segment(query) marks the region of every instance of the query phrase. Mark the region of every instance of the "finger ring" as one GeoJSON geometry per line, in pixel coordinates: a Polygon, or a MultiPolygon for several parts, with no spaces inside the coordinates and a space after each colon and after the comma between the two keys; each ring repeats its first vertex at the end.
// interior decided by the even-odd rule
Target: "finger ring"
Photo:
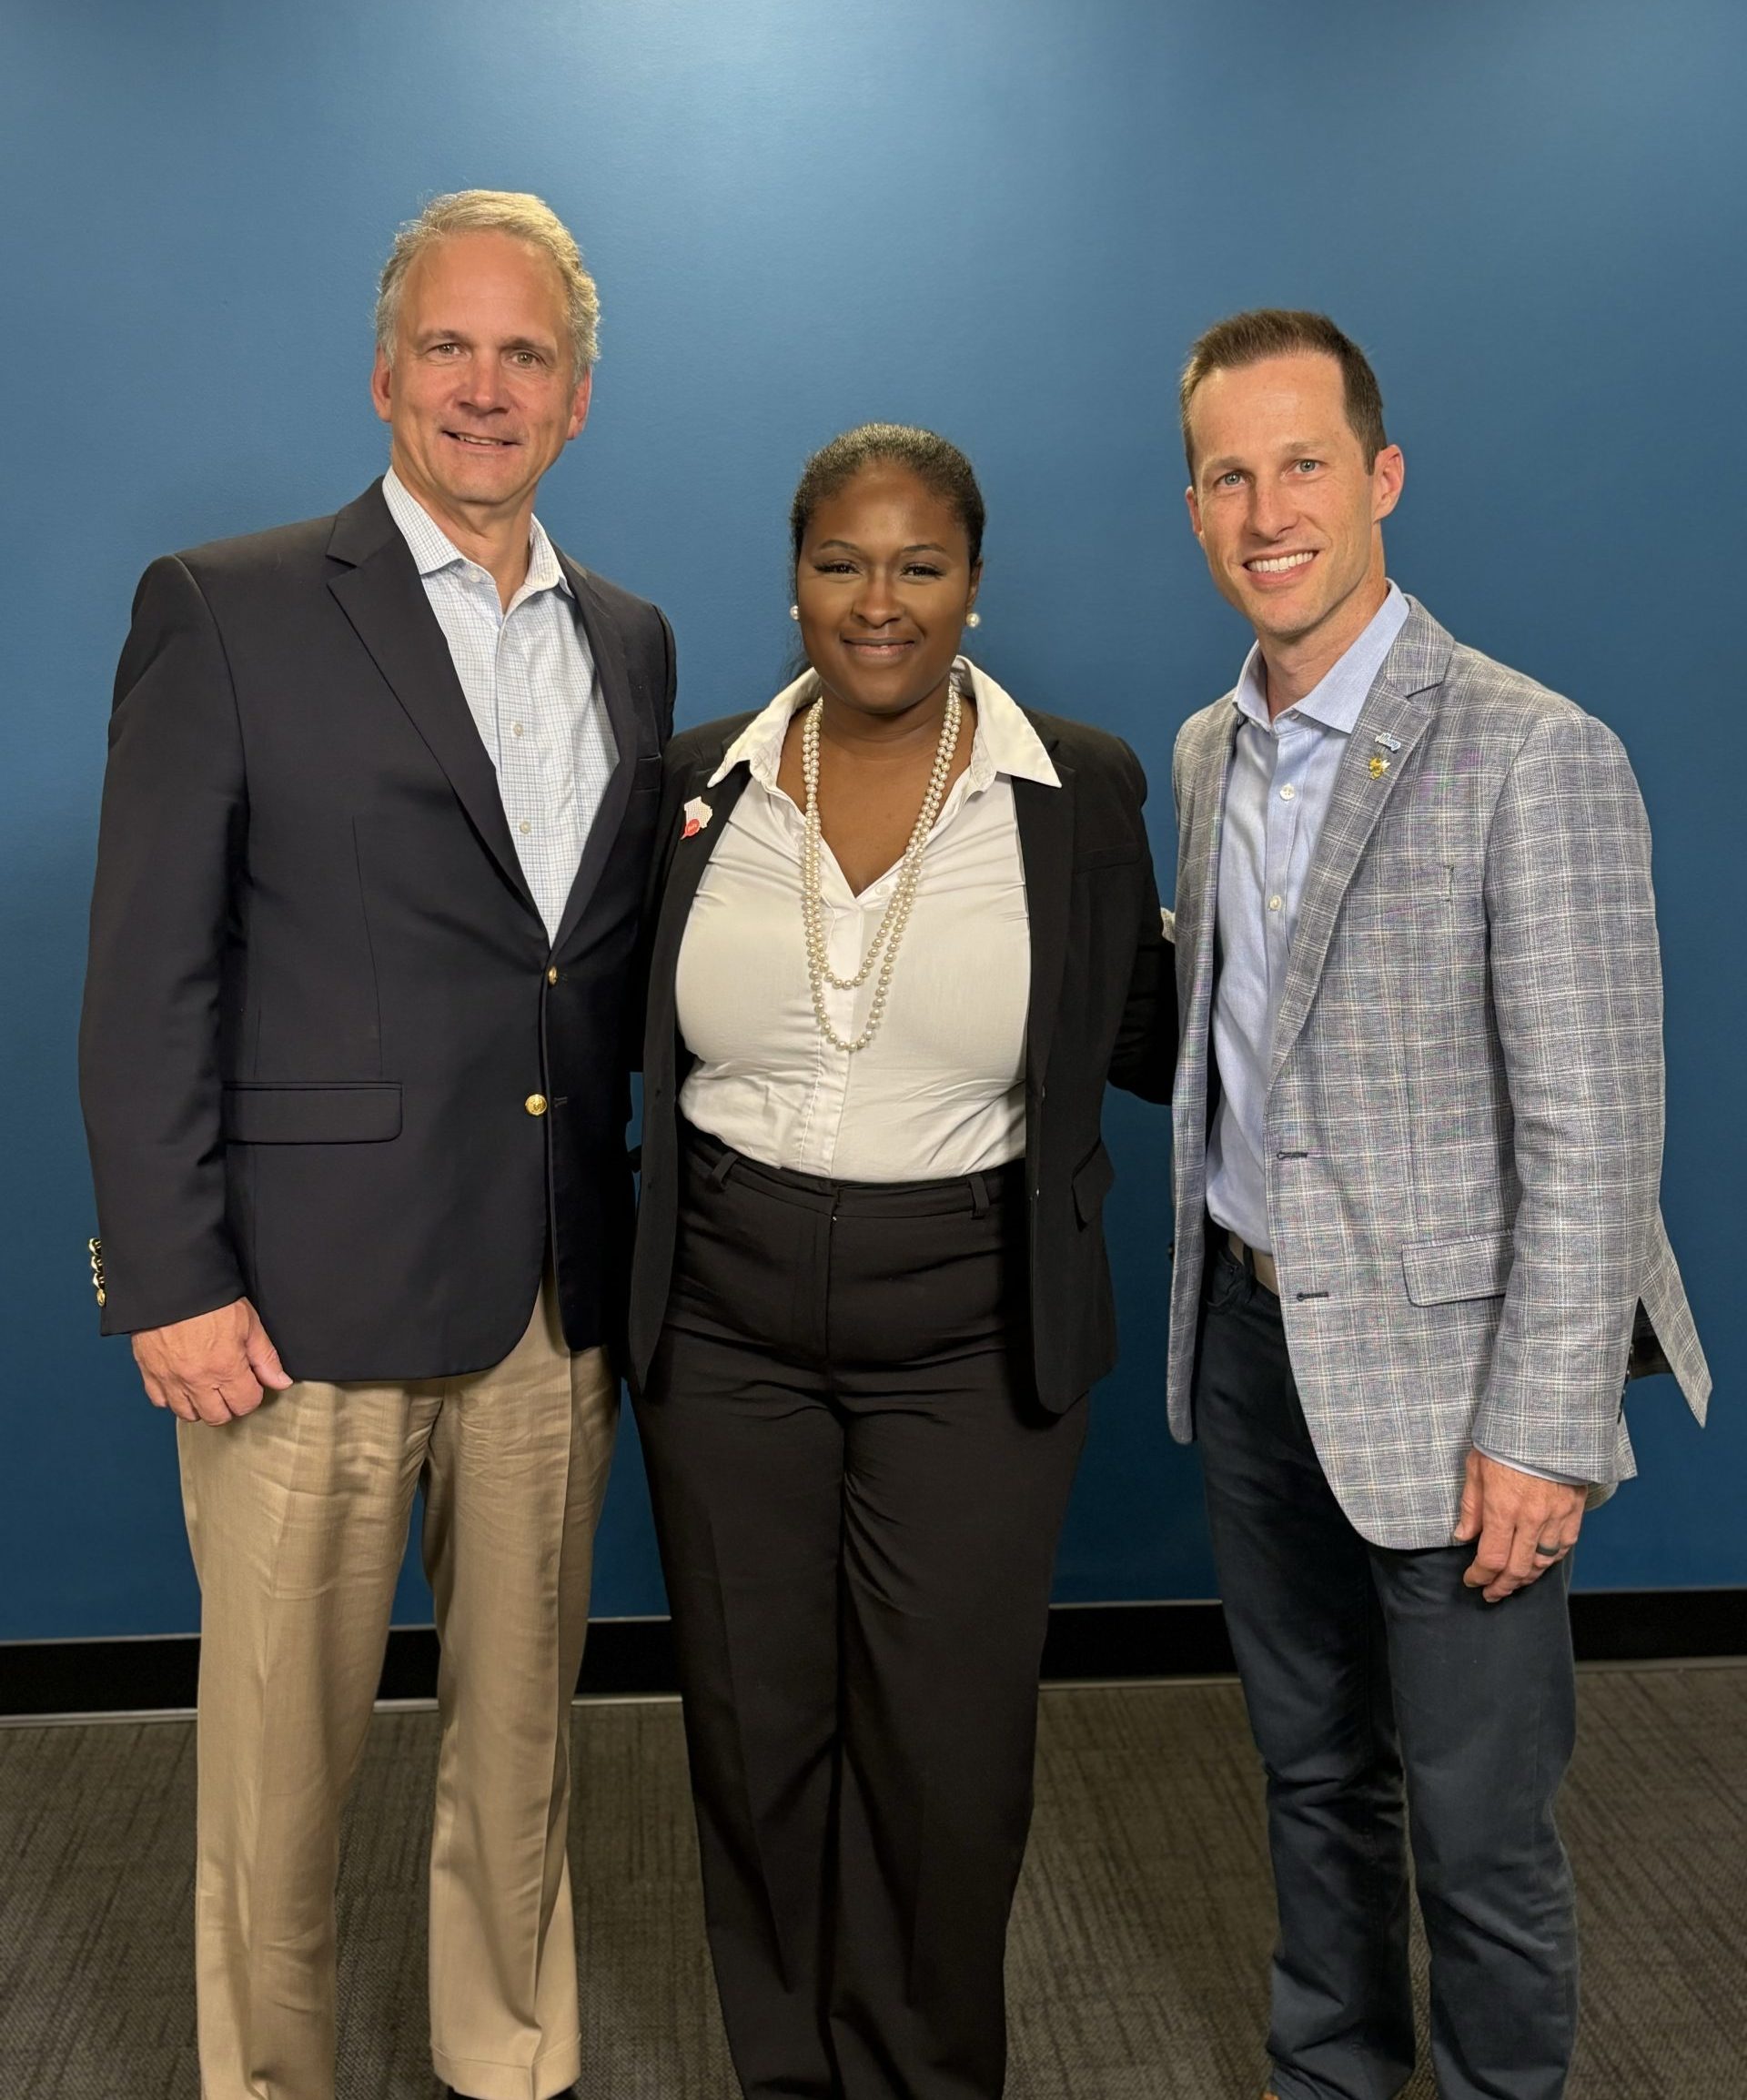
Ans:
{"type": "Polygon", "coordinates": [[[1537,1556],[1550,1560],[1560,1558],[1565,1548],[1556,1543],[1550,1546],[1538,1541],[1533,1550],[1537,1556]]]}

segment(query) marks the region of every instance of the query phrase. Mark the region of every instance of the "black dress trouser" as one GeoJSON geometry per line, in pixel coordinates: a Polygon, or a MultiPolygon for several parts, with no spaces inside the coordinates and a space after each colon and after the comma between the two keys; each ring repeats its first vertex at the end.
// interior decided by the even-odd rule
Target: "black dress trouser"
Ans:
{"type": "Polygon", "coordinates": [[[1085,1432],[1085,1403],[1056,1418],[1035,1405],[1027,1369],[1023,1183],[1017,1168],[949,1182],[858,1186],[778,1173],[693,1133],[687,1148],[673,1283],[664,1328],[637,1409],[678,1647],[712,1953],[732,2060],[748,2100],[993,2100],[1005,2083],[1005,1934],[1031,1816],[1037,1681],[1055,1545],[1085,1432]]]}
{"type": "Polygon", "coordinates": [[[1431,2046],[1439,2100],[1556,2100],[1564,2092],[1577,2020],[1577,1951],[1571,1877],[1552,1811],[1575,1737],[1575,1688],[1567,1600],[1570,1560],[1495,1606],[1461,1582],[1473,1545],[1397,1551],[1368,1542],[1342,1513],[1317,1457],[1291,1371],[1279,1302],[1223,1246],[1210,1247],[1196,1393],[1196,1419],[1221,1593],[1253,1731],[1267,1770],[1268,1829],[1280,1923],[1272,1976],[1271,2085],[1282,2100],[1389,2100],[1410,2077],[1416,2048],[1409,1964],[1409,1845],[1430,1957],[1431,2046]]]}

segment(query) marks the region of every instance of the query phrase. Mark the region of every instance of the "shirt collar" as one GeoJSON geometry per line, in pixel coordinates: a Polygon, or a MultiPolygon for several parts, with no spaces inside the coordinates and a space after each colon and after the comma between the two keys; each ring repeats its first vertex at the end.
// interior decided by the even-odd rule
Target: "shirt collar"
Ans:
{"type": "MultiPolygon", "coordinates": [[[[1022,709],[999,685],[964,657],[955,659],[955,669],[969,687],[976,706],[976,726],[966,779],[968,793],[980,793],[998,775],[1031,780],[1051,787],[1060,786],[1059,777],[1040,738],[1022,709]]],[[[776,695],[732,743],[706,785],[715,787],[738,763],[746,763],[752,777],[768,789],[775,788],[784,737],[792,716],[817,694],[817,680],[811,669],[776,695]]]]}
{"type": "MultiPolygon", "coordinates": [[[[1410,603],[1396,584],[1389,582],[1384,602],[1357,639],[1311,691],[1282,714],[1305,716],[1323,727],[1349,735],[1378,672],[1409,612],[1410,603]]],[[[1232,700],[1239,713],[1263,729],[1273,731],[1263,685],[1263,665],[1259,643],[1249,651],[1232,700]]]]}
{"type": "MultiPolygon", "coordinates": [[[[459,550],[389,466],[382,478],[382,493],[395,522],[408,544],[420,577],[427,577],[459,564],[484,574],[480,565],[459,550]]],[[[529,568],[524,582],[512,600],[512,605],[540,591],[557,589],[570,594],[570,587],[550,540],[537,518],[530,520],[529,568]]]]}

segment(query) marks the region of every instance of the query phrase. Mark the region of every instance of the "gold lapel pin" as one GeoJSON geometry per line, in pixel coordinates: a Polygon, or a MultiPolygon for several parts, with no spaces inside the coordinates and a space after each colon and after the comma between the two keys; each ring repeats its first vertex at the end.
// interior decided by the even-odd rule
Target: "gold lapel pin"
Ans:
{"type": "Polygon", "coordinates": [[[1368,771],[1373,780],[1382,778],[1389,769],[1389,761],[1380,755],[1373,755],[1368,762],[1368,771]]]}

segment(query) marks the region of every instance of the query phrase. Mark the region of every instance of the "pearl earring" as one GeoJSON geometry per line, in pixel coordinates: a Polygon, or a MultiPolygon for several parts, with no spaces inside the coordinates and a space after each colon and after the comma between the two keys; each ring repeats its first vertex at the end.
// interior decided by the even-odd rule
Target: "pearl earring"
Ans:
{"type": "Polygon", "coordinates": [[[973,610],[966,617],[965,625],[974,630],[981,626],[981,615],[973,610]]]}
{"type": "Polygon", "coordinates": [[[789,616],[792,621],[798,621],[800,617],[798,604],[792,604],[789,610],[789,616]]]}

